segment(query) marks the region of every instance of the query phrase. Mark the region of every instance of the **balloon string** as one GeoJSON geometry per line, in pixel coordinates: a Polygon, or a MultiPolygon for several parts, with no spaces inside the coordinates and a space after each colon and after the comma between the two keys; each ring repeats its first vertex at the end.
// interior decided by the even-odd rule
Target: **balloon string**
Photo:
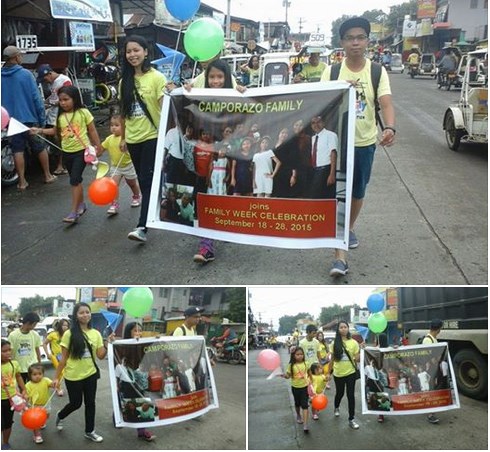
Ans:
{"type": "Polygon", "coordinates": [[[117,162],[116,168],[115,168],[111,177],[112,178],[114,178],[116,171],[118,170],[121,163],[124,157],[124,153],[120,158],[118,164],[117,162]]]}
{"type": "Polygon", "coordinates": [[[172,67],[171,80],[173,80],[175,75],[175,62],[177,54],[179,43],[182,31],[183,25],[183,21],[180,22],[180,27],[176,42],[174,56],[173,54],[172,67]]]}
{"type": "Polygon", "coordinates": [[[36,136],[42,139],[48,143],[52,146],[61,151],[63,151],[63,149],[62,149],[47,139],[45,138],[40,134],[36,134],[36,136]]]}

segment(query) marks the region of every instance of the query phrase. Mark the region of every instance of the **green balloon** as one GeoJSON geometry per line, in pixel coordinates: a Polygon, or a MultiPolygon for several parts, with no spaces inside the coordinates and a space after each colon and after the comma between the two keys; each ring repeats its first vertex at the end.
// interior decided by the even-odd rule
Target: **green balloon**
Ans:
{"type": "Polygon", "coordinates": [[[198,19],[192,22],[184,34],[184,45],[187,55],[195,61],[207,61],[219,54],[223,48],[224,44],[224,33],[220,24],[214,19],[208,17],[198,19]]]}
{"type": "Polygon", "coordinates": [[[153,303],[153,294],[150,288],[144,287],[134,287],[126,291],[123,296],[122,303],[124,310],[130,315],[137,318],[142,316],[149,312],[153,303]]]}
{"type": "Polygon", "coordinates": [[[368,321],[368,326],[371,331],[376,334],[382,333],[386,328],[388,323],[386,318],[384,314],[381,312],[377,312],[379,313],[374,313],[369,316],[368,321]]]}

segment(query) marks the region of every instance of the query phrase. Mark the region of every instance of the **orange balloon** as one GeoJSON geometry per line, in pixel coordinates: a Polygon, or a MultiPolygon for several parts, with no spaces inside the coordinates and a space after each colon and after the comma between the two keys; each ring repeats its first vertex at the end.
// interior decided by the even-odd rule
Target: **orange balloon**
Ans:
{"type": "Polygon", "coordinates": [[[23,426],[27,428],[27,429],[36,430],[40,429],[46,423],[48,416],[46,409],[43,407],[33,407],[28,409],[22,413],[21,421],[23,426]]]}
{"type": "Polygon", "coordinates": [[[100,205],[107,205],[113,202],[116,198],[118,194],[118,186],[112,178],[108,177],[104,177],[99,179],[95,179],[90,185],[88,189],[88,195],[93,204],[100,205]]]}
{"type": "Polygon", "coordinates": [[[328,400],[326,396],[323,394],[318,394],[313,397],[311,402],[312,408],[318,411],[320,411],[326,408],[328,404],[328,400]]]}

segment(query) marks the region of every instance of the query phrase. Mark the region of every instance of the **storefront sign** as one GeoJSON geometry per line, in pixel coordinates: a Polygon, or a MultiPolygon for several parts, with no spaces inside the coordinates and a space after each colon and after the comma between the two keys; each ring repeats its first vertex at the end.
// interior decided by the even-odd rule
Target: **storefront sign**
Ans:
{"type": "Polygon", "coordinates": [[[93,24],[85,22],[69,22],[69,26],[71,39],[71,45],[75,47],[91,48],[91,50],[95,50],[95,43],[93,29],[93,24]]]}
{"type": "Polygon", "coordinates": [[[418,19],[429,18],[433,18],[436,16],[437,6],[437,0],[418,0],[417,5],[417,17],[418,19]]]}

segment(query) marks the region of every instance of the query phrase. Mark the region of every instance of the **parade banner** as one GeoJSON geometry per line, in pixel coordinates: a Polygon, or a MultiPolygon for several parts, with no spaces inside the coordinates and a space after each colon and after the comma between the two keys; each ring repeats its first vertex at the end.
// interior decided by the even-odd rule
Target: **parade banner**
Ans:
{"type": "Polygon", "coordinates": [[[146,428],[177,423],[203,415],[212,409],[219,408],[217,393],[213,373],[206,350],[204,338],[199,336],[191,337],[175,337],[147,338],[119,340],[109,345],[109,372],[111,383],[112,400],[116,427],[146,428]]]}
{"type": "Polygon", "coordinates": [[[366,347],[361,350],[361,386],[363,391],[362,408],[362,414],[399,415],[429,413],[460,408],[460,404],[453,367],[451,362],[447,343],[442,342],[429,345],[418,345],[395,348],[382,348],[366,347]]]}
{"type": "Polygon", "coordinates": [[[315,83],[248,89],[242,94],[235,90],[211,89],[176,90],[164,97],[147,226],[237,243],[298,249],[325,247],[347,249],[352,182],[355,115],[366,107],[364,99],[355,99],[355,91],[347,82],[315,83]],[[332,156],[336,154],[336,166],[330,167],[332,156]]]}

